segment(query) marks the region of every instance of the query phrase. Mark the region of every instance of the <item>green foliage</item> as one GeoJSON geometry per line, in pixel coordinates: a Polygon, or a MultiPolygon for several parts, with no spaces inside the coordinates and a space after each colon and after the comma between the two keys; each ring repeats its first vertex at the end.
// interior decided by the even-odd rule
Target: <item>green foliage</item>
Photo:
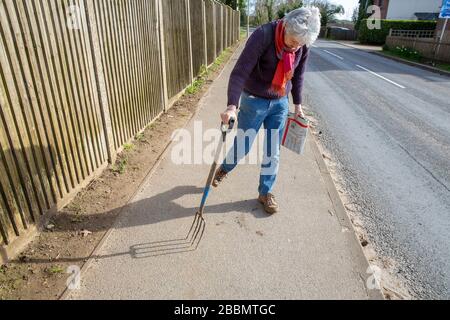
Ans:
{"type": "Polygon", "coordinates": [[[286,14],[290,12],[303,6],[303,1],[301,0],[296,0],[290,3],[283,3],[278,7],[277,14],[278,19],[280,19],[284,18],[286,14]]]}
{"type": "Polygon", "coordinates": [[[268,22],[270,22],[274,20],[275,10],[276,5],[276,1],[274,0],[266,0],[262,1],[264,7],[265,7],[268,20],[268,22]]]}
{"type": "Polygon", "coordinates": [[[424,58],[420,52],[412,48],[407,47],[403,46],[392,47],[392,48],[387,45],[383,45],[383,53],[387,55],[392,56],[403,58],[403,59],[422,63],[428,64],[428,60],[424,58]]]}
{"type": "Polygon", "coordinates": [[[385,45],[383,47],[383,54],[390,56],[399,57],[409,61],[418,62],[425,65],[430,65],[438,69],[445,71],[450,71],[450,64],[442,63],[436,63],[424,57],[419,53],[412,49],[403,47],[390,48],[389,46],[385,45]]]}
{"type": "Polygon", "coordinates": [[[374,4],[373,0],[360,0],[359,3],[359,7],[356,20],[355,26],[355,30],[359,30],[362,22],[365,19],[369,18],[370,15],[367,12],[367,8],[372,5],[374,4]]]}
{"type": "Polygon", "coordinates": [[[201,78],[197,78],[192,85],[189,86],[186,91],[187,94],[192,95],[198,92],[202,87],[204,83],[205,82],[203,78],[199,77],[201,78]]]}
{"type": "Polygon", "coordinates": [[[185,94],[190,95],[196,94],[203,86],[205,83],[210,70],[214,72],[218,70],[225,61],[226,57],[231,53],[231,49],[230,48],[226,48],[217,58],[209,69],[204,65],[202,65],[199,71],[199,73],[197,77],[194,81],[186,90],[185,94]]]}
{"type": "Polygon", "coordinates": [[[224,4],[229,6],[235,10],[237,10],[239,5],[240,8],[242,8],[243,2],[242,0],[220,0],[218,1],[224,4]]]}
{"type": "Polygon", "coordinates": [[[226,55],[228,55],[231,49],[227,48],[218,56],[210,68],[213,72],[217,71],[224,62],[225,60],[226,55]]]}
{"type": "Polygon", "coordinates": [[[351,20],[355,26],[359,21],[359,8],[357,7],[355,7],[353,12],[351,20]]]}
{"type": "Polygon", "coordinates": [[[144,133],[139,133],[135,136],[135,140],[139,142],[145,142],[145,137],[144,133]]]}
{"type": "Polygon", "coordinates": [[[389,34],[390,29],[405,30],[434,30],[436,27],[436,21],[427,21],[405,20],[380,20],[381,24],[381,29],[376,29],[370,30],[367,25],[367,19],[363,19],[361,23],[359,30],[359,41],[362,43],[378,44],[382,45],[386,42],[386,38],[389,34]]]}
{"type": "Polygon", "coordinates": [[[247,28],[241,27],[240,34],[240,39],[243,39],[247,37],[247,28]]]}
{"type": "Polygon", "coordinates": [[[115,165],[114,166],[112,170],[115,173],[120,174],[124,174],[126,170],[126,168],[128,164],[128,158],[126,157],[122,158],[124,159],[119,159],[115,165]]]}
{"type": "Polygon", "coordinates": [[[201,65],[199,72],[196,79],[195,79],[194,83],[189,86],[186,91],[187,94],[191,95],[196,93],[201,89],[205,82],[207,75],[208,77],[209,72],[208,68],[204,65],[201,65]]]}
{"type": "Polygon", "coordinates": [[[55,266],[53,266],[47,269],[47,273],[52,274],[59,274],[64,273],[64,269],[61,266],[57,265],[55,266]]]}
{"type": "Polygon", "coordinates": [[[132,151],[134,149],[134,145],[130,143],[126,143],[125,145],[124,143],[124,150],[127,151],[132,151]]]}
{"type": "Polygon", "coordinates": [[[207,65],[202,64],[200,68],[199,74],[198,75],[199,77],[203,77],[208,75],[208,70],[206,66],[207,65]]]}
{"type": "Polygon", "coordinates": [[[332,3],[327,0],[312,0],[308,2],[308,4],[309,5],[319,8],[321,15],[321,25],[324,27],[328,25],[328,23],[331,23],[336,21],[336,15],[345,13],[345,8],[341,5],[337,5],[332,3]]]}
{"type": "Polygon", "coordinates": [[[247,21],[247,11],[248,13],[247,6],[247,0],[239,0],[239,8],[240,12],[241,26],[246,25],[247,21]]]}
{"type": "Polygon", "coordinates": [[[398,56],[401,57],[414,60],[420,61],[422,57],[420,53],[414,49],[402,46],[400,47],[398,46],[394,48],[390,51],[392,52],[398,56]]]}
{"type": "Polygon", "coordinates": [[[447,64],[437,63],[435,66],[440,69],[442,69],[446,71],[449,71],[450,73],[450,64],[447,64]]]}
{"type": "Polygon", "coordinates": [[[239,9],[240,13],[241,25],[243,25],[246,23],[247,15],[247,0],[217,0],[220,2],[224,4],[229,6],[235,10],[239,9]]]}

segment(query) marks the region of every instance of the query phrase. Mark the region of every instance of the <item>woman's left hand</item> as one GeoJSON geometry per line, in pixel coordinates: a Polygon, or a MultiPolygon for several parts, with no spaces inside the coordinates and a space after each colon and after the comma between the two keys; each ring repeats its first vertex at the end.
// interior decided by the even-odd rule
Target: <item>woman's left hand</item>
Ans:
{"type": "Polygon", "coordinates": [[[306,118],[306,117],[303,111],[302,105],[295,105],[295,113],[297,117],[306,118]]]}

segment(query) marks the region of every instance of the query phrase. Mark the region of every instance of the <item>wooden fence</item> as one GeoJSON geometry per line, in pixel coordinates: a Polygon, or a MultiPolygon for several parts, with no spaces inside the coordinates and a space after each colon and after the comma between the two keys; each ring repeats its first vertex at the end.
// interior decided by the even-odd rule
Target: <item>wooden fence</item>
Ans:
{"type": "Polygon", "coordinates": [[[355,30],[345,28],[335,27],[321,27],[321,32],[320,30],[319,38],[326,38],[334,40],[341,40],[352,41],[357,40],[358,36],[358,32],[355,30]]]}
{"type": "Polygon", "coordinates": [[[207,53],[206,55],[207,59],[207,63],[209,64],[213,63],[216,55],[216,39],[217,35],[215,13],[215,3],[211,1],[206,1],[205,4],[205,14],[204,12],[206,24],[208,26],[210,26],[206,28],[206,38],[207,42],[206,45],[207,53]]]}
{"type": "Polygon", "coordinates": [[[419,52],[422,56],[426,58],[444,62],[450,63],[450,41],[444,41],[440,43],[437,38],[415,38],[400,36],[388,36],[386,40],[386,44],[391,48],[402,47],[402,46],[410,48],[419,52]]]}
{"type": "Polygon", "coordinates": [[[174,100],[191,84],[203,65],[209,66],[224,49],[239,40],[239,12],[213,0],[0,0],[0,75],[0,229],[1,261],[6,260],[9,253],[19,250],[44,215],[55,212],[69,202],[80,189],[84,187],[110,163],[114,162],[118,152],[152,121],[169,108],[174,100]]]}

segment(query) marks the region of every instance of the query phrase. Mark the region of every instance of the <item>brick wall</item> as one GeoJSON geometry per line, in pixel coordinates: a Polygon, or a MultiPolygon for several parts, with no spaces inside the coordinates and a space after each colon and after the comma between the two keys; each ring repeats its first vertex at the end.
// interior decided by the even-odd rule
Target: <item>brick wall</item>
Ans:
{"type": "Polygon", "coordinates": [[[374,0],[374,5],[376,5],[380,7],[381,11],[381,19],[386,19],[389,5],[389,0],[374,0]]]}

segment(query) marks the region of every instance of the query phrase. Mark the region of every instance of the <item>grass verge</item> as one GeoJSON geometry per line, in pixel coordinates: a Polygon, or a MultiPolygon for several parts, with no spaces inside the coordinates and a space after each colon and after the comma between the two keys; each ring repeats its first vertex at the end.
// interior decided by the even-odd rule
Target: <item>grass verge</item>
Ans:
{"type": "Polygon", "coordinates": [[[450,64],[444,63],[440,63],[438,62],[433,64],[433,62],[429,59],[420,56],[414,57],[406,57],[403,55],[401,55],[394,51],[386,48],[385,48],[379,53],[389,56],[400,58],[408,61],[417,63],[421,64],[425,66],[429,66],[445,71],[449,72],[450,70],[450,64]]]}

